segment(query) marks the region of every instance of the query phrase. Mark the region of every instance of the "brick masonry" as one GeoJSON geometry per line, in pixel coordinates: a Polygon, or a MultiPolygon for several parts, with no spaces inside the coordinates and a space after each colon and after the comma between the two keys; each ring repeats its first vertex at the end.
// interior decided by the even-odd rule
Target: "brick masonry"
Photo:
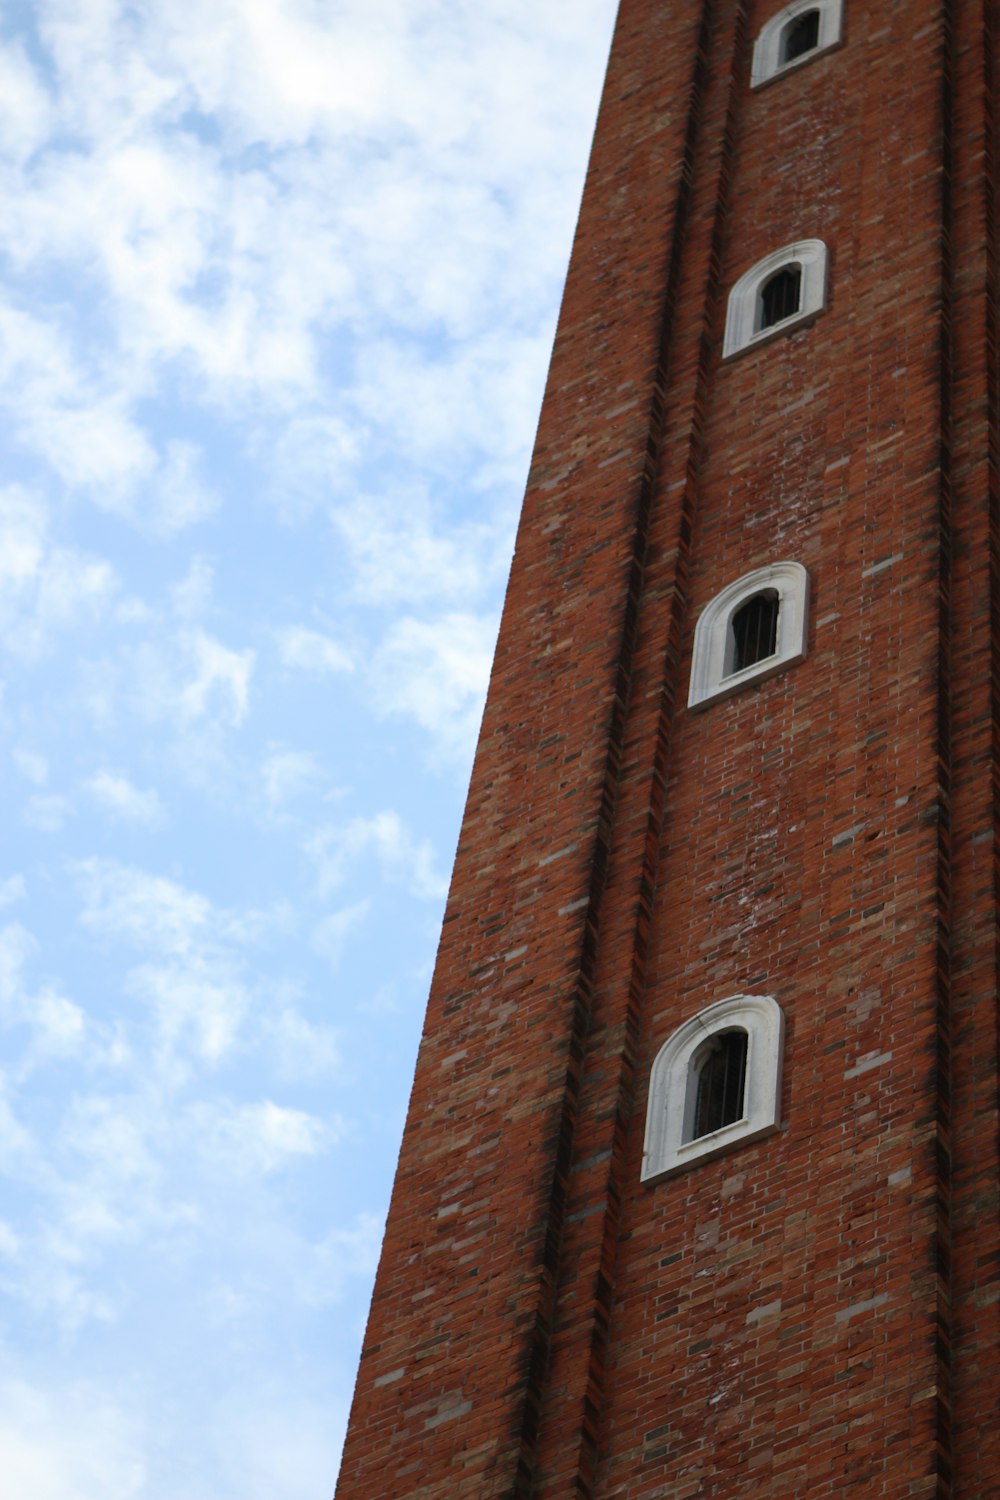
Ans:
{"type": "Polygon", "coordinates": [[[845,0],[843,44],[754,92],[748,86],[752,39],[778,6],[722,0],[622,0],[465,817],[336,1500],[567,1500],[794,1500],[1000,1497],[997,829],[1000,803],[1000,554],[997,431],[996,16],[989,0],[845,0]],[[649,1064],[674,1027],[711,1002],[737,992],[774,995],[787,1025],[781,1131],[648,1187],[639,1178],[649,1064]],[[812,594],[807,661],[696,714],[685,710],[693,625],[705,603],[741,573],[785,557],[808,567],[812,594]],[[767,252],[803,237],[823,238],[831,255],[828,308],[815,322],[722,362],[726,289],[767,252]]]}

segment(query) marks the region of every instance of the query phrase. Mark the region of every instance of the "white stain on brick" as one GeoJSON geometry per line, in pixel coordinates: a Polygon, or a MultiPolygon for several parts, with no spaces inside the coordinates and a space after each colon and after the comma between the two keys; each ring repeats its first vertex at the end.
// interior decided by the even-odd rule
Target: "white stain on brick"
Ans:
{"type": "Polygon", "coordinates": [[[862,578],[867,578],[878,574],[894,565],[897,562],[903,560],[904,554],[900,553],[891,556],[867,568],[862,571],[862,578]]]}
{"type": "Polygon", "coordinates": [[[779,1314],[782,1308],[782,1302],[780,1298],[767,1304],[760,1305],[752,1309],[746,1316],[746,1324],[751,1325],[779,1314]]]}
{"type": "Polygon", "coordinates": [[[855,1065],[844,1072],[845,1080],[853,1079],[891,1060],[893,1055],[892,1051],[880,1054],[874,1053],[867,1054],[858,1060],[855,1065]]]}
{"type": "Polygon", "coordinates": [[[850,1320],[865,1313],[873,1310],[887,1302],[889,1298],[887,1292],[839,1310],[835,1315],[836,1322],[840,1323],[850,1320]]]}
{"type": "Polygon", "coordinates": [[[541,858],[538,862],[539,867],[543,867],[555,861],[565,857],[575,851],[578,847],[577,843],[572,843],[557,851],[541,858]]]}
{"type": "Polygon", "coordinates": [[[471,1401],[464,1401],[460,1400],[449,1406],[439,1410],[437,1414],[426,1419],[424,1424],[425,1430],[433,1429],[440,1425],[464,1415],[471,1410],[472,1405],[471,1401]]]}

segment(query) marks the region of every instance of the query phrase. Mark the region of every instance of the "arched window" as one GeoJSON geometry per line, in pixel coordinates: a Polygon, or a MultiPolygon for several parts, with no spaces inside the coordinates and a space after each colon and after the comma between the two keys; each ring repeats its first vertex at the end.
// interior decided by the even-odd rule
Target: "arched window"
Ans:
{"type": "Polygon", "coordinates": [[[747,347],[782,333],[821,312],[826,304],[827,254],[825,243],[811,239],[795,242],[771,253],[746,271],[733,286],[728,299],[723,356],[728,357],[747,347]]]}
{"type": "Polygon", "coordinates": [[[808,575],[802,564],[784,560],[753,571],[729,584],[704,607],[695,627],[688,707],[695,710],[805,659],[807,645],[808,575]]]}
{"type": "Polygon", "coordinates": [[[754,46],[750,85],[756,88],[834,47],[841,41],[843,25],[843,0],[794,0],[769,19],[761,29],[754,46]]]}
{"type": "Polygon", "coordinates": [[[787,22],[782,31],[779,49],[780,66],[785,66],[815,49],[819,45],[820,25],[820,12],[818,8],[811,8],[787,22]]]}
{"type": "Polygon", "coordinates": [[[781,1010],[772,996],[735,995],[711,1005],[681,1025],[659,1050],[651,1068],[642,1174],[643,1181],[653,1181],[703,1159],[772,1132],[779,1124],[784,1021],[781,1010]]]}

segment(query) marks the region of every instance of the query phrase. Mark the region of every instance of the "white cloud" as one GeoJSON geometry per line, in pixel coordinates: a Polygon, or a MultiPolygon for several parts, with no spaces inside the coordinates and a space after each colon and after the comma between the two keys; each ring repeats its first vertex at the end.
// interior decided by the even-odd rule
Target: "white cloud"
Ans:
{"type": "Polygon", "coordinates": [[[182,619],[192,619],[204,614],[210,603],[214,578],[214,569],[206,558],[197,555],[192,561],[185,577],[170,590],[171,603],[175,613],[182,619]]]}
{"type": "Polygon", "coordinates": [[[293,626],[278,631],[278,647],[281,661],[287,667],[316,674],[352,672],[354,668],[353,658],[346,649],[327,635],[307,627],[293,626]]]}
{"type": "Polygon", "coordinates": [[[64,796],[56,794],[50,795],[34,795],[27,800],[22,813],[23,821],[29,826],[46,833],[58,833],[73,812],[71,802],[64,796]]]}
{"type": "Polygon", "coordinates": [[[54,546],[50,539],[48,509],[40,498],[17,486],[0,490],[0,640],[15,654],[30,660],[42,654],[57,632],[76,628],[105,614],[118,585],[114,570],[107,561],[70,548],[54,546]]]}
{"type": "Polygon", "coordinates": [[[267,1100],[256,1104],[241,1106],[224,1103],[196,1107],[193,1113],[205,1153],[226,1169],[248,1174],[269,1173],[286,1166],[296,1159],[315,1155],[343,1136],[344,1124],[339,1118],[323,1122],[305,1111],[281,1106],[267,1100]]]}
{"type": "Polygon", "coordinates": [[[39,1034],[41,1045],[46,1053],[69,1054],[77,1052],[86,1032],[84,1015],[80,1007],[54,991],[42,990],[36,998],[34,1022],[39,1034]]]}
{"type": "Polygon", "coordinates": [[[181,963],[142,964],[129,972],[127,988],[152,1009],[156,1019],[160,1041],[166,1056],[173,1058],[183,1047],[205,1064],[217,1064],[234,1048],[250,1004],[248,989],[224,958],[191,955],[181,963]]]}
{"type": "Polygon", "coordinates": [[[200,452],[191,442],[176,440],[167,444],[165,456],[154,482],[138,508],[141,516],[144,510],[154,531],[169,535],[206,520],[221,505],[220,496],[209,488],[199,473],[200,452]]]}
{"type": "Polygon", "coordinates": [[[48,96],[37,80],[23,48],[17,45],[0,46],[0,95],[4,100],[4,109],[0,117],[0,155],[19,161],[31,154],[43,141],[51,125],[52,111],[48,96]]]}
{"type": "Polygon", "coordinates": [[[53,1382],[42,1389],[9,1374],[0,1378],[0,1463],[9,1495],[42,1500],[138,1500],[145,1488],[146,1470],[144,1455],[145,1437],[139,1425],[104,1391],[93,1384],[53,1382]]]}
{"type": "Polygon", "coordinates": [[[176,629],[154,634],[91,663],[83,675],[84,700],[96,726],[114,725],[122,716],[133,714],[148,726],[160,726],[175,768],[187,781],[221,787],[220,776],[228,765],[230,735],[246,725],[257,659],[253,648],[233,648],[201,628],[180,623],[176,629]]]}
{"type": "Polygon", "coordinates": [[[292,1393],[285,1382],[248,1394],[245,1386],[228,1396],[211,1429],[216,1461],[226,1477],[226,1493],[248,1500],[311,1500],[330,1492],[339,1462],[338,1430],[346,1423],[347,1401],[343,1400],[332,1420],[328,1403],[315,1400],[312,1390],[304,1389],[292,1393]]]}
{"type": "Polygon", "coordinates": [[[126,939],[143,950],[148,948],[173,956],[188,955],[201,941],[219,929],[218,915],[207,898],[164,877],[156,876],[113,861],[89,859],[74,865],[83,901],[81,920],[84,925],[101,934],[126,939]]]}
{"type": "MultiPolygon", "coordinates": [[[[63,1137],[68,1148],[81,1157],[107,1182],[113,1183],[119,1191],[127,1184],[152,1177],[156,1169],[142,1110],[131,1099],[117,1100],[96,1095],[74,1099],[63,1126],[63,1137]]],[[[97,1216],[90,1210],[91,1234],[97,1221],[109,1219],[106,1211],[97,1216]]]]}
{"type": "Polygon", "coordinates": [[[25,971],[38,952],[37,942],[21,923],[9,923],[0,929],[0,1022],[9,1027],[17,1025],[25,1027],[29,1035],[28,1047],[21,1066],[22,1075],[38,1062],[52,1058],[79,1055],[87,1040],[86,1020],[82,1009],[47,983],[36,989],[29,981],[25,971]]]}
{"type": "Polygon", "coordinates": [[[207,898],[167,879],[109,861],[92,859],[75,865],[83,902],[81,922],[102,936],[123,939],[138,949],[145,960],[129,970],[125,983],[127,990],[149,1008],[155,1021],[161,1064],[172,1064],[179,1057],[215,1066],[236,1046],[250,1005],[250,993],[240,973],[241,964],[232,944],[251,930],[246,923],[214,907],[207,898]]]}
{"type": "Polygon", "coordinates": [[[166,536],[208,518],[221,502],[200,475],[201,452],[194,443],[181,439],[168,440],[161,451],[133,414],[133,404],[142,393],[144,377],[130,377],[130,361],[123,359],[105,369],[87,368],[72,351],[65,329],[0,301],[0,407],[6,407],[13,431],[25,447],[47,464],[66,487],[83,490],[96,505],[166,536]]]}
{"type": "Polygon", "coordinates": [[[515,338],[509,329],[457,351],[426,348],[422,340],[406,345],[396,341],[368,341],[360,362],[357,401],[361,416],[371,424],[388,403],[394,414],[394,437],[415,460],[439,475],[475,461],[478,452],[489,452],[491,473],[511,485],[522,485],[529,456],[528,439],[542,394],[541,373],[550,341],[548,328],[536,338],[515,338]]]}
{"type": "Polygon", "coordinates": [[[39,497],[18,486],[7,486],[0,492],[0,578],[5,592],[22,587],[36,579],[43,560],[48,522],[47,508],[39,497]]]}
{"type": "Polygon", "coordinates": [[[114,618],[118,623],[128,626],[155,625],[158,621],[157,611],[149,602],[134,595],[119,599],[114,611],[114,618]]]}
{"type": "Polygon", "coordinates": [[[453,517],[448,524],[435,518],[425,494],[404,492],[384,496],[357,498],[336,508],[330,516],[351,560],[354,593],[361,601],[394,606],[432,601],[436,606],[451,600],[469,600],[480,595],[488,582],[493,582],[509,558],[506,535],[501,545],[493,522],[459,524],[453,517]]]}
{"type": "Polygon", "coordinates": [[[288,802],[322,781],[324,774],[315,753],[275,749],[266,758],[260,768],[265,801],[272,812],[278,812],[288,802]]]}
{"type": "Polygon", "coordinates": [[[382,870],[388,877],[405,885],[413,895],[437,901],[447,892],[447,882],[436,869],[433,847],[428,840],[416,840],[395,811],[385,810],[369,818],[359,816],[343,826],[327,825],[309,839],[305,848],[316,864],[320,894],[324,896],[341,885],[349,873],[355,873],[357,863],[370,853],[374,854],[382,870]]]}
{"type": "Polygon", "coordinates": [[[470,760],[479,726],[491,664],[496,629],[492,619],[463,614],[451,614],[429,623],[405,617],[391,626],[375,657],[374,674],[377,706],[383,714],[399,715],[415,721],[430,735],[440,754],[462,761],[470,760]]]}
{"type": "Polygon", "coordinates": [[[352,1227],[333,1229],[316,1248],[316,1285],[314,1295],[317,1301],[336,1301],[341,1294],[344,1282],[351,1275],[373,1273],[377,1267],[384,1230],[384,1221],[368,1213],[362,1213],[352,1227]]]}
{"type": "Polygon", "coordinates": [[[12,1178],[37,1176],[39,1164],[39,1152],[33,1137],[17,1117],[8,1097],[8,1086],[6,1078],[0,1072],[0,1171],[12,1178]]]}
{"type": "Polygon", "coordinates": [[[247,1026],[255,1006],[255,992],[247,972],[247,948],[284,926],[289,919],[286,909],[229,911],[176,881],[110,860],[90,859],[73,864],[81,898],[81,924],[103,939],[123,943],[136,950],[139,961],[127,969],[123,982],[125,992],[139,1001],[154,1021],[156,1067],[169,1088],[188,1080],[192,1068],[215,1068],[238,1050],[251,1048],[265,1033],[247,1026]]]}
{"type": "Polygon", "coordinates": [[[290,910],[283,904],[261,909],[251,908],[234,911],[213,904],[208,898],[176,881],[112,860],[92,858],[71,863],[82,899],[81,922],[101,935],[124,938],[142,951],[151,951],[175,957],[211,950],[245,949],[246,945],[286,926],[290,910]]]}
{"type": "Polygon", "coordinates": [[[0,909],[5,907],[25,898],[27,893],[24,878],[19,873],[0,881],[0,909]]]}
{"type": "Polygon", "coordinates": [[[366,899],[324,917],[314,930],[312,938],[312,946],[335,968],[339,965],[346,946],[352,935],[363,922],[370,909],[371,901],[366,899]]]}
{"type": "Polygon", "coordinates": [[[123,507],[139,482],[155,471],[155,448],[130,414],[128,393],[115,385],[122,377],[80,365],[59,322],[24,312],[9,302],[0,302],[0,405],[7,408],[12,435],[46,463],[65,484],[86,489],[99,504],[111,511],[123,507]]]}
{"type": "Polygon", "coordinates": [[[105,560],[86,557],[81,553],[65,549],[52,549],[39,576],[36,608],[40,626],[50,629],[65,629],[76,624],[82,615],[102,610],[116,585],[113,569],[105,560]]]}
{"type": "Polygon", "coordinates": [[[43,755],[23,747],[16,747],[12,752],[12,760],[16,768],[22,776],[36,786],[43,786],[47,783],[49,772],[48,762],[43,755]]]}
{"type": "Polygon", "coordinates": [[[286,1080],[298,1080],[335,1074],[341,1067],[341,1049],[339,1035],[333,1027],[311,1023],[291,1006],[285,1006],[276,1016],[266,1018],[263,1023],[262,1033],[270,1053],[274,1056],[279,1076],[286,1080]]]}
{"type": "Polygon", "coordinates": [[[350,493],[355,488],[357,471],[371,441],[371,428],[354,414],[349,423],[325,411],[318,414],[291,415],[282,425],[276,441],[269,450],[270,500],[284,520],[300,520],[326,504],[329,496],[350,493]]]}
{"type": "Polygon", "coordinates": [[[193,720],[212,717],[238,727],[247,714],[250,682],[256,656],[252,650],[235,651],[199,630],[191,637],[190,645],[195,665],[195,676],[182,689],[179,695],[179,706],[184,717],[193,720]]]}
{"type": "Polygon", "coordinates": [[[13,1004],[19,1014],[21,1009],[22,983],[22,973],[26,962],[36,950],[34,939],[20,923],[8,923],[0,932],[0,1001],[9,1010],[13,1004]]]}
{"type": "Polygon", "coordinates": [[[456,445],[482,448],[486,467],[523,462],[548,336],[538,317],[562,268],[589,130],[593,92],[580,92],[579,63],[610,16],[610,0],[550,11],[546,39],[562,56],[555,70],[527,0],[512,0],[502,11],[442,12],[441,0],[349,2],[322,14],[300,0],[213,1],[182,18],[159,0],[137,13],[92,6],[83,14],[49,0],[44,27],[60,93],[54,111],[28,57],[5,54],[22,81],[14,106],[18,142],[44,145],[8,197],[0,237],[17,267],[57,266],[83,277],[112,338],[99,355],[57,329],[57,318],[30,318],[12,306],[7,396],[23,437],[73,485],[91,486],[94,501],[167,529],[202,519],[215,502],[201,481],[191,482],[191,441],[153,442],[138,412],[167,369],[179,372],[229,412],[261,399],[282,418],[272,451],[291,477],[305,449],[326,447],[325,486],[341,484],[357,463],[357,431],[370,426],[423,461],[454,467],[456,445]],[[332,331],[358,345],[359,383],[348,386],[333,418],[322,351],[332,331]],[[428,342],[426,349],[385,338],[386,319],[428,342]],[[442,350],[441,331],[465,347],[442,350]],[[510,245],[531,245],[531,255],[511,256],[510,245]],[[188,121],[212,119],[209,133],[188,121]]]}
{"type": "Polygon", "coordinates": [[[154,826],[163,821],[164,813],[160,797],[154,788],[143,792],[132,784],[127,777],[102,770],[85,783],[96,801],[115,817],[125,822],[154,826]]]}

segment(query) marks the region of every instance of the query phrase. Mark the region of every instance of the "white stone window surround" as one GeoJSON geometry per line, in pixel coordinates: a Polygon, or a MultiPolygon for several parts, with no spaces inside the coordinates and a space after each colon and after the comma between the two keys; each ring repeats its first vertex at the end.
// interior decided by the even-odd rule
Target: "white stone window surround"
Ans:
{"type": "Polygon", "coordinates": [[[802,564],[792,561],[781,561],[755,570],[734,581],[713,598],[701,613],[695,627],[688,708],[697,711],[715,699],[731,695],[747,684],[770,676],[806,658],[807,650],[809,575],[802,564]],[[773,654],[738,671],[728,671],[734,650],[732,623],[733,615],[748,599],[768,589],[778,593],[776,648],[773,654]]]}
{"type": "Polygon", "coordinates": [[[681,1025],[658,1052],[651,1071],[641,1180],[648,1184],[778,1129],[780,1113],[784,1017],[774,997],[739,994],[714,1003],[681,1025]],[[745,1030],[748,1038],[743,1117],[697,1139],[689,1139],[694,1116],[698,1071],[713,1040],[719,1033],[735,1029],[745,1030]]]}
{"type": "Polygon", "coordinates": [[[842,38],[843,18],[843,0],[794,0],[765,23],[755,41],[751,69],[751,87],[756,88],[811,61],[820,54],[839,44],[842,38]],[[782,44],[786,29],[802,15],[813,10],[819,11],[819,32],[817,44],[806,52],[787,62],[781,62],[782,44]]]}
{"type": "Polygon", "coordinates": [[[753,266],[735,283],[729,295],[723,347],[723,358],[727,358],[744,349],[782,334],[823,311],[826,305],[828,248],[818,238],[797,241],[771,253],[753,266]],[[774,274],[788,266],[797,266],[801,274],[799,306],[796,312],[767,327],[761,327],[763,289],[774,274]]]}

